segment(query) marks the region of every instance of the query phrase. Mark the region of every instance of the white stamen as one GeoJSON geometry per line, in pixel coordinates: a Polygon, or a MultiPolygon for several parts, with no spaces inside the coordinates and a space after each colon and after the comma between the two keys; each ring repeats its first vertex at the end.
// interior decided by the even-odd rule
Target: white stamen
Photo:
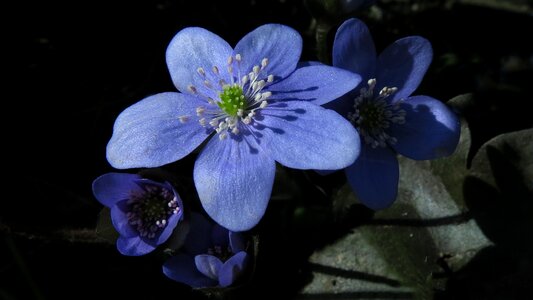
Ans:
{"type": "Polygon", "coordinates": [[[203,77],[205,77],[205,70],[201,67],[197,68],[197,70],[198,74],[202,76],[203,77]]]}
{"type": "Polygon", "coordinates": [[[272,83],[274,80],[274,76],[272,75],[268,75],[267,80],[268,83],[272,83]]]}
{"type": "Polygon", "coordinates": [[[200,116],[198,117],[202,116],[203,112],[204,114],[205,108],[201,106],[196,108],[196,112],[197,116],[200,116]]]}
{"type": "Polygon", "coordinates": [[[222,140],[226,139],[227,138],[227,134],[226,132],[223,132],[219,133],[219,139],[222,140]]]}
{"type": "Polygon", "coordinates": [[[261,69],[263,69],[267,66],[269,61],[268,58],[263,58],[262,62],[261,63],[261,69]]]}
{"type": "Polygon", "coordinates": [[[217,66],[213,66],[212,69],[212,70],[215,75],[219,75],[219,71],[217,66]]]}
{"type": "Polygon", "coordinates": [[[178,118],[181,123],[185,123],[189,120],[189,116],[182,116],[178,117],[178,118]]]}
{"type": "Polygon", "coordinates": [[[209,125],[213,127],[217,127],[218,125],[218,120],[216,119],[212,119],[211,121],[210,119],[209,125]]]}
{"type": "Polygon", "coordinates": [[[257,75],[259,73],[260,69],[260,67],[256,65],[256,66],[253,67],[253,72],[257,75]]]}
{"type": "Polygon", "coordinates": [[[236,54],[235,57],[236,61],[240,62],[242,58],[241,55],[242,54],[236,54]]]}
{"type": "Polygon", "coordinates": [[[197,90],[191,83],[190,86],[189,84],[187,88],[188,90],[188,91],[194,94],[198,93],[197,92],[197,90]]]}
{"type": "Polygon", "coordinates": [[[261,109],[265,108],[268,104],[268,102],[266,101],[262,101],[260,105],[260,106],[261,109]]]}
{"type": "Polygon", "coordinates": [[[272,96],[272,92],[268,91],[263,93],[262,92],[263,100],[265,100],[272,96]]]}
{"type": "Polygon", "coordinates": [[[236,135],[239,134],[239,129],[236,127],[235,126],[232,130],[232,133],[236,135]]]}

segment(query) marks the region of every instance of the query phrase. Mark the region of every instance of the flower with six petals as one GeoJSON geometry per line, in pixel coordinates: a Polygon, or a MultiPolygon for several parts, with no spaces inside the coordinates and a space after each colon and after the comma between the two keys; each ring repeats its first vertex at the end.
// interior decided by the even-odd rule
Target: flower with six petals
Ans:
{"type": "Polygon", "coordinates": [[[156,167],[176,161],[189,154],[203,142],[207,141],[196,160],[194,168],[194,182],[204,209],[216,222],[232,231],[245,231],[255,226],[264,214],[271,194],[275,171],[275,161],[290,168],[328,170],[345,168],[353,163],[359,152],[359,137],[351,124],[337,113],[320,106],[354,89],[360,81],[359,75],[330,66],[311,64],[298,64],[302,47],[302,38],[294,29],[278,24],[268,24],[255,29],[240,40],[234,48],[218,36],[202,28],[186,28],[177,33],[168,47],[166,57],[169,70],[174,84],[181,93],[170,92],[153,95],[131,106],[121,113],[115,123],[112,137],[107,146],[107,159],[115,168],[156,167]]]}

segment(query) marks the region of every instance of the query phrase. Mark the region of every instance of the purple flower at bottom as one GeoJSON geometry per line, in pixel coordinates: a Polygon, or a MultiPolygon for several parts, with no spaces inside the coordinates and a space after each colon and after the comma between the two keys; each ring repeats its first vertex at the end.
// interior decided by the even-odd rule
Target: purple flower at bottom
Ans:
{"type": "Polygon", "coordinates": [[[232,285],[243,273],[246,269],[249,258],[249,255],[245,252],[246,248],[246,244],[242,234],[230,231],[219,225],[210,222],[200,214],[192,213],[190,221],[190,230],[182,248],[179,253],[166,261],[163,266],[163,272],[167,277],[195,288],[219,286],[224,287],[232,285]]]}
{"type": "Polygon", "coordinates": [[[168,182],[161,183],[146,179],[136,174],[108,173],[97,178],[93,183],[93,193],[97,200],[111,210],[111,217],[113,225],[120,235],[117,241],[117,248],[123,255],[136,256],[143,255],[152,251],[158,246],[168,240],[177,224],[182,220],[183,216],[181,199],[178,194],[168,182]]]}
{"type": "Polygon", "coordinates": [[[373,209],[380,209],[390,206],[396,198],[399,175],[399,169],[396,152],[415,160],[425,160],[438,158],[449,155],[454,152],[459,140],[460,132],[460,122],[456,115],[441,101],[427,96],[410,96],[420,83],[432,60],[432,48],[427,40],[418,36],[411,36],[397,40],[377,56],[372,38],[366,25],[358,19],[349,19],[340,26],[335,37],[333,49],[333,65],[354,72],[362,77],[362,82],[355,90],[338,100],[327,104],[326,107],[333,109],[348,119],[358,131],[362,141],[360,155],[353,164],[345,169],[348,181],[360,200],[367,206],[373,209]]]}

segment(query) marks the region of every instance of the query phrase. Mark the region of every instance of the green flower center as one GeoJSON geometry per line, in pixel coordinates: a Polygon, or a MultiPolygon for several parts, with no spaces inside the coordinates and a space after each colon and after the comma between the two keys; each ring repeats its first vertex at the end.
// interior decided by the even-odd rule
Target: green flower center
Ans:
{"type": "Polygon", "coordinates": [[[239,110],[244,110],[246,106],[247,101],[244,95],[242,87],[236,84],[232,85],[226,85],[223,87],[223,91],[219,94],[220,100],[217,104],[227,115],[236,117],[239,110]]]}

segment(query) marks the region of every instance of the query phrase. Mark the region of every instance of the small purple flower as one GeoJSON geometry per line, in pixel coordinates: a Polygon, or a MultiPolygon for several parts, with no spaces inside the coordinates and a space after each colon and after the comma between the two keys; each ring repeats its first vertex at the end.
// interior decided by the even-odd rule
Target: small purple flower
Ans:
{"type": "Polygon", "coordinates": [[[455,151],[460,135],[460,122],[456,115],[442,102],[427,96],[409,96],[417,88],[428,68],[432,59],[432,49],[430,43],[422,37],[414,36],[399,39],[377,56],[372,38],[366,25],[358,19],[350,19],[342,24],[336,34],[333,47],[333,65],[359,74],[363,79],[362,84],[352,92],[337,101],[327,104],[333,109],[346,117],[357,129],[362,139],[361,152],[355,163],[345,169],[348,181],[360,200],[367,206],[373,209],[382,209],[392,204],[397,195],[399,169],[396,152],[416,160],[433,159],[449,155],[455,151]]]}
{"type": "Polygon", "coordinates": [[[249,256],[246,251],[246,244],[244,238],[241,233],[229,231],[217,224],[214,224],[206,220],[201,214],[191,213],[190,224],[190,229],[183,246],[177,254],[166,261],[163,266],[163,273],[168,277],[176,281],[184,283],[194,288],[220,286],[225,287],[232,285],[246,270],[249,258],[249,256]]]}
{"type": "Polygon", "coordinates": [[[233,231],[248,230],[257,224],[265,212],[273,186],[276,162],[288,167],[299,169],[342,169],[353,163],[359,152],[359,138],[353,126],[337,113],[319,106],[343,95],[353,89],[360,81],[359,75],[330,66],[311,64],[298,64],[302,47],[302,38],[294,29],[278,24],[269,24],[258,28],[248,34],[233,48],[220,37],[202,28],[186,28],[177,33],[167,49],[166,59],[174,84],[181,93],[162,93],[151,96],[131,106],[121,113],[115,123],[112,137],[107,146],[107,159],[114,168],[157,167],[181,159],[207,140],[194,165],[194,182],[204,209],[216,222],[233,231]]]}
{"type": "Polygon", "coordinates": [[[178,194],[168,182],[162,183],[142,178],[138,174],[108,173],[97,178],[93,183],[93,193],[98,201],[111,210],[111,217],[113,225],[120,235],[117,241],[117,248],[123,255],[137,256],[146,254],[152,251],[159,245],[168,240],[174,229],[183,218],[182,202],[178,194]]]}

